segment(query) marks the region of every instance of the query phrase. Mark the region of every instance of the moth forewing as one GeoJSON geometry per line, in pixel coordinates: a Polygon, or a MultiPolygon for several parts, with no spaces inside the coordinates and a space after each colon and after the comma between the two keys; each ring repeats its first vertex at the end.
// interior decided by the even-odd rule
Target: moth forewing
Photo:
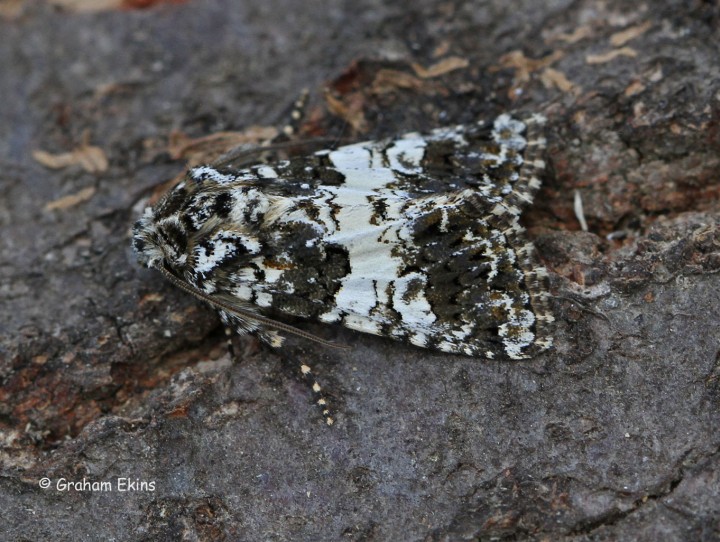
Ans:
{"type": "Polygon", "coordinates": [[[282,341],[279,331],[315,338],[276,319],[286,315],[342,324],[357,331],[403,340],[417,346],[478,357],[524,359],[551,347],[549,331],[553,318],[548,309],[547,276],[518,221],[524,207],[532,202],[544,169],[541,117],[533,116],[519,120],[503,114],[493,121],[440,129],[424,134],[412,133],[396,138],[363,142],[270,163],[259,163],[240,169],[203,166],[189,170],[187,177],[135,225],[134,242],[141,263],[161,269],[179,286],[219,309],[224,319],[241,333],[252,332],[277,347],[282,341]]]}

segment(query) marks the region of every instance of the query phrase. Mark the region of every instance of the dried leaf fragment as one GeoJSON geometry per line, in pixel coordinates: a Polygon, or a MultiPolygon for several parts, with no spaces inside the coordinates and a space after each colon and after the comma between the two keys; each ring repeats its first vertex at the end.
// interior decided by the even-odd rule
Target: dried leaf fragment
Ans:
{"type": "Polygon", "coordinates": [[[35,160],[44,166],[51,169],[60,169],[75,165],[79,165],[89,173],[101,173],[108,169],[108,161],[104,151],[100,147],[84,144],[83,144],[70,152],[53,154],[42,150],[36,150],[32,153],[35,160]]]}
{"type": "Polygon", "coordinates": [[[620,47],[624,45],[628,42],[643,34],[652,27],[652,21],[646,21],[646,22],[616,33],[611,36],[610,42],[613,47],[620,47]]]}
{"type": "Polygon", "coordinates": [[[637,51],[629,47],[622,47],[605,53],[593,55],[587,55],[586,60],[587,64],[599,64],[608,62],[620,56],[624,56],[633,58],[637,56],[637,51]]]}
{"type": "Polygon", "coordinates": [[[564,73],[553,68],[546,68],[541,74],[541,80],[547,88],[555,87],[564,92],[572,92],[576,90],[576,85],[570,81],[564,73]]]}
{"type": "Polygon", "coordinates": [[[112,10],[120,8],[122,5],[122,0],[51,0],[50,4],[57,6],[76,12],[91,12],[112,10]]]}
{"type": "Polygon", "coordinates": [[[65,196],[46,204],[44,208],[46,211],[63,210],[73,207],[92,198],[96,191],[96,187],[87,187],[77,192],[77,193],[65,196]]]}
{"type": "Polygon", "coordinates": [[[411,65],[416,74],[423,79],[437,77],[446,73],[460,69],[463,69],[469,66],[469,62],[466,58],[462,58],[457,56],[451,56],[440,61],[426,68],[417,63],[412,63],[411,65]]]}
{"type": "Polygon", "coordinates": [[[51,4],[57,6],[76,12],[94,12],[125,9],[125,10],[136,9],[144,9],[149,8],[157,4],[181,4],[187,0],[50,0],[51,4]]]}
{"type": "Polygon", "coordinates": [[[393,92],[399,88],[405,89],[418,90],[423,89],[424,83],[418,78],[409,73],[398,70],[388,69],[380,69],[377,73],[375,78],[372,83],[371,89],[373,93],[379,95],[393,92]]]}
{"type": "Polygon", "coordinates": [[[540,69],[548,67],[565,55],[560,51],[555,51],[551,54],[543,58],[537,59],[527,58],[522,51],[516,50],[503,55],[500,59],[500,65],[492,68],[490,71],[497,71],[503,68],[515,68],[517,71],[515,78],[516,83],[528,81],[531,73],[540,69]]]}
{"type": "Polygon", "coordinates": [[[550,41],[554,41],[558,40],[566,42],[571,44],[576,43],[588,37],[592,36],[593,32],[592,27],[588,25],[584,25],[579,27],[578,27],[571,33],[562,33],[557,35],[553,37],[550,41]]]}
{"type": "Polygon", "coordinates": [[[241,145],[248,144],[257,144],[274,138],[278,133],[277,128],[258,126],[254,125],[243,131],[224,131],[193,139],[180,132],[171,133],[167,151],[173,159],[186,158],[189,163],[189,168],[202,162],[210,162],[225,152],[241,145]]]}
{"type": "Polygon", "coordinates": [[[21,0],[4,0],[0,2],[0,18],[7,20],[14,20],[21,14],[24,2],[21,0]]]}
{"type": "Polygon", "coordinates": [[[348,95],[346,100],[339,99],[329,91],[325,93],[325,98],[329,111],[333,114],[343,119],[351,125],[355,131],[362,133],[368,131],[367,123],[363,111],[364,97],[359,93],[352,93],[348,95]]]}

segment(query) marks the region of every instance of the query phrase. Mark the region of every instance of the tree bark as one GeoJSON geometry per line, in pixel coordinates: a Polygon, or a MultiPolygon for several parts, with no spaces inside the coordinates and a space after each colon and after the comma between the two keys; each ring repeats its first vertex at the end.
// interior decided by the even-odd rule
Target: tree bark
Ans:
{"type": "Polygon", "coordinates": [[[718,119],[720,9],[715,2],[664,0],[643,6],[617,1],[418,1],[411,6],[371,0],[159,3],[143,10],[58,1],[53,4],[11,3],[0,9],[0,224],[0,504],[3,539],[228,540],[384,540],[565,539],[708,540],[720,538],[718,401],[720,370],[720,203],[718,119]],[[296,323],[313,333],[354,347],[342,354],[291,337],[283,350],[269,350],[250,337],[235,338],[235,360],[230,360],[218,317],[209,309],[138,266],[129,245],[130,228],[143,207],[186,167],[188,141],[228,130],[240,142],[281,127],[302,88],[310,89],[310,108],[300,136],[362,139],[468,122],[516,109],[547,115],[548,176],[524,222],[552,276],[556,323],[555,350],[529,361],[503,362],[444,355],[318,323],[296,323]],[[328,428],[297,368],[309,364],[329,394],[337,423],[328,428]],[[579,228],[577,197],[589,231],[579,228]]]}

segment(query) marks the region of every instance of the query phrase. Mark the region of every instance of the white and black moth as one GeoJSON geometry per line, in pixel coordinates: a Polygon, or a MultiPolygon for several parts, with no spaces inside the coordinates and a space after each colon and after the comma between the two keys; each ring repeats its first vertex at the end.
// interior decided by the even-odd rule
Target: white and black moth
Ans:
{"type": "Polygon", "coordinates": [[[160,270],[173,283],[219,309],[222,320],[240,333],[253,332],[275,347],[282,343],[281,331],[313,337],[276,319],[283,314],[326,322],[447,352],[488,358],[525,359],[551,347],[549,328],[553,318],[548,308],[547,276],[517,220],[540,186],[545,140],[540,134],[544,118],[536,114],[520,120],[503,113],[494,120],[354,144],[273,163],[259,163],[240,169],[197,167],[135,224],[133,244],[141,264],[160,270]]]}

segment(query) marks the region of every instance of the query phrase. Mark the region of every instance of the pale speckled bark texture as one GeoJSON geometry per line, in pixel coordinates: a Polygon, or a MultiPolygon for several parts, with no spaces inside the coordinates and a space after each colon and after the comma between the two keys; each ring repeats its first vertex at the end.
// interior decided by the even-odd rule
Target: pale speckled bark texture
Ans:
{"type": "Polygon", "coordinates": [[[0,540],[522,540],[715,540],[720,538],[720,434],[720,276],[719,81],[720,9],[716,2],[663,0],[658,2],[497,0],[399,3],[378,1],[200,0],[132,9],[77,11],[31,2],[7,3],[0,11],[0,408],[0,540]],[[150,196],[184,168],[168,141],[228,131],[251,133],[250,126],[280,126],[302,88],[310,89],[310,113],[302,127],[305,136],[371,137],[488,117],[515,108],[547,115],[550,172],[525,223],[552,275],[557,348],[531,361],[509,363],[442,355],[330,326],[298,322],[311,332],[354,347],[340,354],[293,338],[282,351],[270,351],[249,337],[236,340],[236,360],[231,362],[214,312],[137,266],[129,246],[129,228],[150,196]],[[300,362],[312,365],[333,400],[337,423],[327,428],[297,367],[300,362]],[[111,484],[82,491],[58,489],[60,479],[111,484]],[[581,232],[572,205],[577,190],[590,231],[581,232]],[[139,484],[121,492],[117,478],[139,484]]]}

